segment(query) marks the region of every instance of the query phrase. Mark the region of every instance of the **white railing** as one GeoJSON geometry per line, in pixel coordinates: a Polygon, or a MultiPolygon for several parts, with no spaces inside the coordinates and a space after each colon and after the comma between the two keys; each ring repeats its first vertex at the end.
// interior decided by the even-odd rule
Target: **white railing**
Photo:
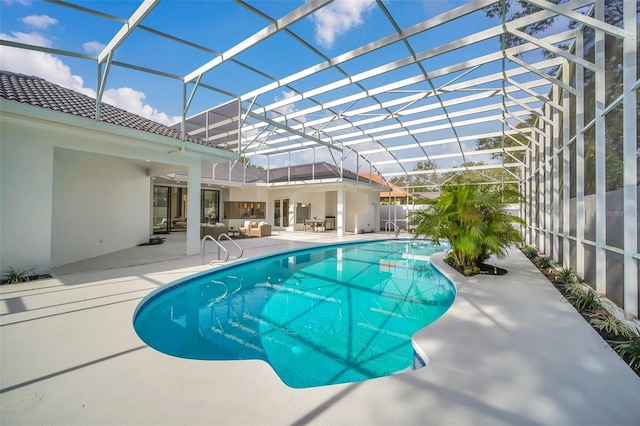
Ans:
{"type": "Polygon", "coordinates": [[[218,259],[215,259],[208,263],[211,264],[215,263],[222,263],[226,262],[229,258],[229,253],[227,249],[221,245],[219,241],[215,240],[211,235],[205,235],[201,242],[201,259],[203,266],[205,263],[205,244],[206,240],[210,240],[214,242],[218,247],[218,259]],[[220,252],[221,248],[225,253],[226,255],[223,261],[220,257],[220,252]]]}

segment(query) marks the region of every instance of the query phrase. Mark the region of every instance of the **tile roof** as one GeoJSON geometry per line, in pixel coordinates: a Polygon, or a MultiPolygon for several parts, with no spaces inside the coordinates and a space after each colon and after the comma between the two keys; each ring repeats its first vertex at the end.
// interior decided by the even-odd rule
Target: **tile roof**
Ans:
{"type": "Polygon", "coordinates": [[[367,180],[371,179],[372,181],[390,189],[389,191],[381,191],[380,196],[383,197],[402,197],[417,198],[415,195],[399,187],[393,183],[384,179],[383,177],[377,174],[361,173],[360,176],[367,180]]]}
{"type": "MultiPolygon", "coordinates": [[[[340,178],[340,172],[339,168],[326,162],[319,162],[314,164],[293,165],[290,167],[285,167],[270,169],[269,174],[269,182],[306,181],[304,180],[340,178]]],[[[343,179],[353,180],[353,181],[365,179],[359,179],[357,174],[347,169],[343,169],[343,179]]],[[[266,181],[266,169],[263,173],[263,180],[266,181]]]]}
{"type": "MultiPolygon", "coordinates": [[[[320,162],[313,164],[293,165],[290,167],[273,168],[269,170],[269,182],[273,183],[310,181],[324,179],[336,179],[340,177],[340,172],[337,166],[324,162],[320,162]]],[[[244,183],[267,183],[267,170],[250,164],[246,165],[238,160],[231,169],[231,177],[229,177],[229,172],[230,162],[221,162],[202,168],[202,178],[244,183]]],[[[359,176],[351,170],[343,169],[343,179],[354,181],[369,182],[369,177],[359,176]]],[[[185,178],[189,175],[187,170],[183,170],[175,173],[175,177],[181,177],[185,178]]],[[[374,180],[373,183],[380,183],[374,180]]]]}
{"type": "MultiPolygon", "coordinates": [[[[96,103],[95,99],[37,77],[0,70],[0,98],[19,102],[91,119],[95,119],[96,111],[96,103]]],[[[181,133],[177,130],[102,102],[101,107],[100,121],[173,138],[181,140],[181,133]]],[[[207,142],[194,138],[187,138],[187,141],[211,147],[207,142]]]]}

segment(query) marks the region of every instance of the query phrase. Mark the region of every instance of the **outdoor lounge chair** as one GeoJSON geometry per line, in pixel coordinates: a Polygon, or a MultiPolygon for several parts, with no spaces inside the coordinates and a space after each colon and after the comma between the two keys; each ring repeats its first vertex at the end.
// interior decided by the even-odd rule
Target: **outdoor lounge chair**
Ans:
{"type": "Polygon", "coordinates": [[[252,226],[249,231],[249,235],[251,236],[258,237],[263,237],[270,236],[271,234],[271,225],[265,222],[261,222],[257,224],[255,225],[257,226],[252,226]]]}

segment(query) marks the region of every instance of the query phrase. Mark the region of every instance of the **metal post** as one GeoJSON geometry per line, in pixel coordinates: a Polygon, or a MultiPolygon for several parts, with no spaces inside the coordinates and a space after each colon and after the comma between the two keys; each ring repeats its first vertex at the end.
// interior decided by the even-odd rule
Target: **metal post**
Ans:
{"type": "MultiPolygon", "coordinates": [[[[550,195],[551,200],[551,221],[552,233],[551,238],[553,258],[561,264],[562,260],[559,255],[560,212],[560,193],[560,188],[559,165],[561,158],[559,149],[560,131],[560,111],[550,106],[551,119],[553,119],[552,134],[552,145],[550,148],[550,153],[552,181],[552,191],[550,195]]],[[[561,103],[560,96],[560,90],[559,86],[553,85],[552,98],[556,103],[561,103]]]]}
{"type": "MultiPolygon", "coordinates": [[[[551,170],[553,158],[552,154],[553,138],[552,126],[544,121],[544,128],[545,132],[544,141],[544,160],[542,168],[544,187],[544,251],[548,256],[555,255],[552,251],[552,241],[551,213],[552,205],[551,200],[552,196],[551,192],[552,174],[551,170]]],[[[551,120],[552,116],[551,106],[545,103],[544,110],[544,116],[551,120]]]]}
{"type": "MultiPolygon", "coordinates": [[[[606,166],[606,140],[605,113],[606,91],[605,68],[605,33],[601,30],[595,28],[595,64],[597,69],[595,73],[595,202],[595,218],[596,230],[595,234],[596,272],[595,290],[599,293],[606,293],[606,252],[604,248],[606,244],[606,166]]],[[[598,1],[595,5],[595,18],[604,22],[604,1],[598,1]]]]}
{"type": "MultiPolygon", "coordinates": [[[[576,156],[575,160],[576,176],[576,217],[574,218],[576,225],[576,271],[579,276],[584,277],[586,269],[585,264],[584,248],[585,224],[586,219],[585,214],[584,189],[585,164],[584,157],[585,152],[584,143],[584,91],[582,90],[576,98],[576,138],[575,145],[576,156]]],[[[581,64],[576,64],[576,87],[584,88],[584,68],[581,64]]],[[[578,32],[576,39],[576,53],[582,57],[584,53],[583,40],[583,32],[578,32]]]]}
{"type": "MultiPolygon", "coordinates": [[[[639,111],[637,111],[637,92],[635,88],[637,72],[636,60],[638,52],[637,40],[627,36],[623,42],[623,138],[624,172],[623,194],[624,202],[624,291],[624,310],[627,315],[636,317],[640,316],[638,304],[638,280],[639,260],[632,255],[638,252],[638,230],[637,167],[638,139],[637,118],[639,111]]],[[[624,27],[627,33],[636,35],[636,10],[637,0],[624,0],[624,27]]]]}
{"type": "MultiPolygon", "coordinates": [[[[562,133],[563,137],[562,158],[563,169],[562,180],[562,224],[562,249],[563,247],[562,265],[568,269],[570,266],[570,228],[571,224],[570,209],[570,160],[570,142],[571,137],[570,133],[571,107],[570,109],[571,98],[570,93],[564,89],[562,103],[563,128],[562,133]]],[[[570,79],[570,67],[568,62],[564,62],[562,74],[563,80],[567,85],[571,84],[570,79]]]]}

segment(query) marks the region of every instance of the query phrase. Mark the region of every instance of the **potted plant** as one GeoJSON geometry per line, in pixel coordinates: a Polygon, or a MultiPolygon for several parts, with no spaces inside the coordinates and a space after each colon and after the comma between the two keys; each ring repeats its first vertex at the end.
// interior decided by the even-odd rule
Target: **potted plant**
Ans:
{"type": "Polygon", "coordinates": [[[521,196],[517,192],[506,190],[497,191],[480,185],[474,185],[469,182],[458,181],[457,184],[443,187],[440,197],[424,201],[430,207],[425,210],[418,210],[411,213],[409,219],[415,230],[414,239],[421,236],[431,238],[438,246],[441,240],[448,241],[451,249],[446,262],[467,276],[478,273],[487,259],[493,254],[502,259],[506,254],[506,249],[512,243],[521,242],[521,236],[512,224],[524,224],[523,220],[516,216],[505,213],[505,199],[516,199],[521,196]]]}

